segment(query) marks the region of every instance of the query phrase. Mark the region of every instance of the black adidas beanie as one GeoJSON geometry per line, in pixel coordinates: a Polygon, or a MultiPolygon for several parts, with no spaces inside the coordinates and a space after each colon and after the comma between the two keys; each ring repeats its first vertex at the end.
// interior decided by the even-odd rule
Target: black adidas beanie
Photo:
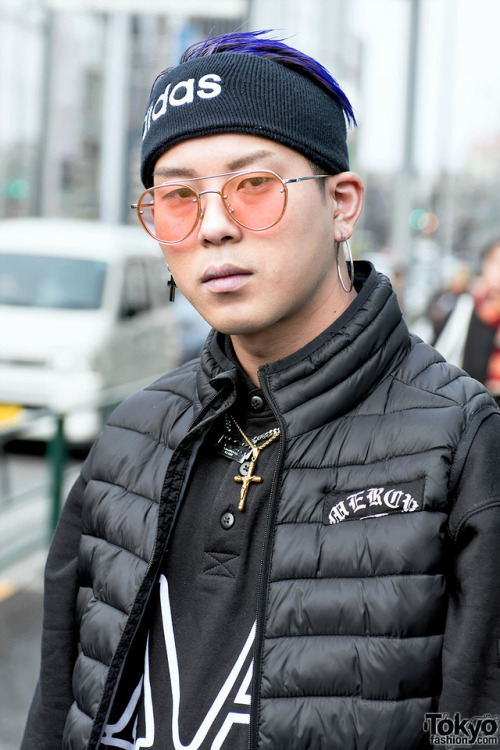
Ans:
{"type": "Polygon", "coordinates": [[[196,137],[224,133],[245,133],[264,137],[283,144],[297,151],[329,173],[337,173],[349,170],[345,117],[341,105],[323,88],[308,77],[270,59],[246,53],[218,53],[190,60],[168,71],[156,81],[150,96],[144,121],[141,161],[141,177],[145,188],[152,187],[154,166],[158,158],[175,144],[196,137]]]}

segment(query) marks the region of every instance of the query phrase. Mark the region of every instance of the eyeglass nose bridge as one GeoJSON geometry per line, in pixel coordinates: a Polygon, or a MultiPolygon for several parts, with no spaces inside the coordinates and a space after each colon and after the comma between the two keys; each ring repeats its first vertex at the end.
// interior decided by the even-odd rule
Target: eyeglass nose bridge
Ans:
{"type": "Polygon", "coordinates": [[[206,190],[198,193],[199,198],[200,197],[203,195],[211,193],[216,194],[221,196],[221,198],[223,197],[221,191],[211,190],[206,190]]]}
{"type": "MultiPolygon", "coordinates": [[[[204,195],[209,194],[215,194],[219,196],[226,211],[229,215],[234,214],[234,208],[232,208],[231,204],[225,202],[226,196],[225,197],[222,191],[212,190],[206,190],[197,193],[199,198],[204,195]]],[[[201,207],[201,201],[200,204],[200,220],[204,219],[205,212],[205,208],[201,207]]]]}

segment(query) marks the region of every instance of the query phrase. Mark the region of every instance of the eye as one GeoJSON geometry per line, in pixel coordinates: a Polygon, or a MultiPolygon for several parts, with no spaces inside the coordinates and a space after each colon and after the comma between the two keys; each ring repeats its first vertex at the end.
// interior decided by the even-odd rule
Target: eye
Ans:
{"type": "Polygon", "coordinates": [[[270,176],[257,174],[255,175],[249,175],[239,181],[237,187],[238,191],[245,191],[252,192],[265,189],[276,183],[276,179],[270,176]]]}
{"type": "Polygon", "coordinates": [[[185,200],[194,197],[192,190],[187,187],[181,186],[181,187],[171,190],[163,196],[165,199],[174,201],[179,200],[185,200]]]}

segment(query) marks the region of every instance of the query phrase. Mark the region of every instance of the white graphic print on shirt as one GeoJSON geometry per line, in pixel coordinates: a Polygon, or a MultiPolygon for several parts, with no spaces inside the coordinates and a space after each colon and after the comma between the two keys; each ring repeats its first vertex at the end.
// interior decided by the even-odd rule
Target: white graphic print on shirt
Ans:
{"type": "MultiPolygon", "coordinates": [[[[174,750],[198,750],[217,720],[222,721],[221,712],[231,691],[240,679],[239,687],[234,702],[236,708],[247,706],[246,710],[229,711],[223,720],[219,730],[213,740],[209,750],[224,750],[224,743],[230,733],[233,726],[237,724],[249,724],[250,720],[249,707],[251,702],[250,687],[253,670],[253,658],[242,679],[243,670],[255,638],[256,623],[254,623],[246,641],[228,676],[190,743],[186,745],[181,742],[179,730],[179,719],[181,696],[179,669],[167,580],[163,574],[160,578],[160,597],[163,627],[172,695],[172,739],[174,750]]],[[[149,670],[149,637],[148,637],[145,656],[144,675],[134,692],[123,714],[116,723],[106,725],[101,742],[101,747],[115,747],[124,750],[136,750],[153,747],[155,739],[155,726],[152,695],[149,670]],[[144,700],[145,732],[143,737],[137,737],[137,715],[141,692],[144,700]],[[131,739],[126,739],[122,733],[135,715],[131,739]]]]}

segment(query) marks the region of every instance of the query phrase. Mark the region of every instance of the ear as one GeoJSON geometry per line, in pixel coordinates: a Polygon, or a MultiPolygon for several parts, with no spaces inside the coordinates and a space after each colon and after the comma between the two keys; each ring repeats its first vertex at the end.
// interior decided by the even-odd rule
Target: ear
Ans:
{"type": "Polygon", "coordinates": [[[335,230],[335,241],[340,242],[351,237],[355,224],[359,217],[363,206],[364,186],[360,177],[356,174],[352,172],[344,172],[328,178],[328,189],[335,204],[334,220],[335,230]]]}

